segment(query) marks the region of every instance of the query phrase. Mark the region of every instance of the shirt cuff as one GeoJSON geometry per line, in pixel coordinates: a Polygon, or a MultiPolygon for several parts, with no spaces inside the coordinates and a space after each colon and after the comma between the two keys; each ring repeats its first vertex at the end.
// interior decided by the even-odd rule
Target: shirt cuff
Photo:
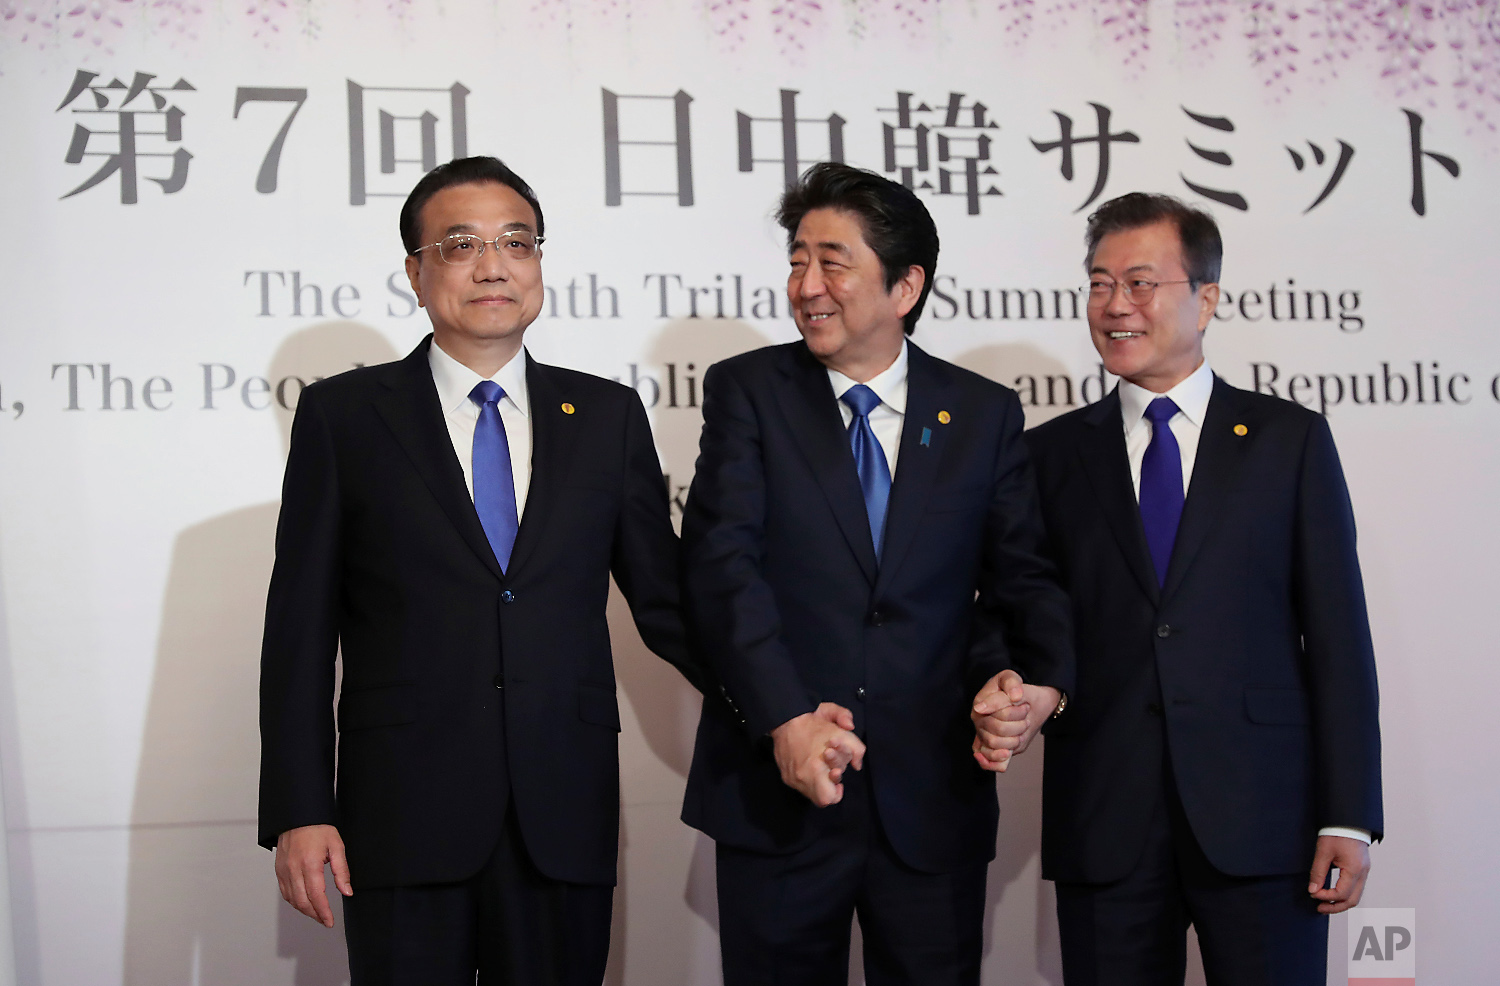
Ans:
{"type": "Polygon", "coordinates": [[[1354,839],[1362,842],[1368,845],[1372,843],[1372,837],[1370,831],[1361,828],[1332,826],[1321,828],[1318,832],[1319,837],[1326,836],[1333,836],[1354,839]]]}

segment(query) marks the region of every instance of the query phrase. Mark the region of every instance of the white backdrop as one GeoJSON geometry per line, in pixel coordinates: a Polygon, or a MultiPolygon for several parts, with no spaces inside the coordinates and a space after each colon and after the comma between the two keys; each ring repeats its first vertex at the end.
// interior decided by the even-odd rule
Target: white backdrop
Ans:
{"type": "MultiPolygon", "coordinates": [[[[1383,692],[1388,842],[1375,848],[1367,905],[1418,908],[1423,984],[1482,982],[1497,964],[1494,821],[1500,814],[1494,719],[1500,370],[1495,324],[1499,46],[1495,3],[1014,2],[774,0],[378,3],[327,0],[0,2],[0,265],[8,285],[0,304],[0,752],[17,975],[23,984],[339,984],[345,977],[341,940],[280,904],[268,854],[254,846],[257,650],[287,430],[300,381],[404,354],[427,332],[403,285],[396,212],[423,168],[461,152],[498,154],[536,187],[546,212],[548,309],[527,336],[536,357],[635,383],[649,408],[673,491],[685,491],[695,458],[700,374],[714,359],[796,336],[785,309],[783,241],[769,218],[787,167],[839,155],[920,187],[944,237],[937,289],[914,339],[928,350],[1020,388],[1033,424],[1103,390],[1079,309],[1084,204],[1135,189],[1168,191],[1213,209],[1225,233],[1224,301],[1207,346],[1220,375],[1325,409],[1340,445],[1357,512],[1383,692]]],[[[711,843],[676,820],[698,707],[691,692],[641,646],[617,597],[612,612],[622,700],[623,852],[611,983],[718,983],[711,843]]],[[[999,856],[991,871],[985,983],[1061,983],[1050,887],[1038,878],[1040,751],[1003,778],[999,856]]],[[[1345,981],[1344,919],[1333,921],[1329,982],[1345,981]]]]}

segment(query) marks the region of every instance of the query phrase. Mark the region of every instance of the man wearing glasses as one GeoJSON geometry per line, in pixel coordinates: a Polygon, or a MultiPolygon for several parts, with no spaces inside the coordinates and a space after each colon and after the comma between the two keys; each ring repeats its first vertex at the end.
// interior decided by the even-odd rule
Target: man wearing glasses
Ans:
{"type": "Polygon", "coordinates": [[[1166,196],[1131,193],[1103,205],[1088,222],[1088,326],[1105,368],[1122,379],[1106,398],[1028,432],[1052,551],[1074,605],[1078,676],[1069,711],[1046,732],[1042,873],[1055,881],[1064,977],[1067,986],[1163,986],[1184,980],[1186,928],[1195,925],[1210,985],[1323,986],[1329,915],[1358,904],[1369,867],[1369,844],[1383,829],[1376,678],[1349,497],[1329,427],[1321,416],[1292,403],[1236,389],[1215,376],[1203,356],[1203,336],[1218,304],[1222,242],[1211,216],[1166,196]]]}
{"type": "Polygon", "coordinates": [[[306,388],[297,409],[286,473],[262,659],[260,843],[274,848],[281,894],[300,911],[332,928],[324,865],[342,894],[352,985],[471,986],[475,983],[598,985],[606,967],[618,837],[618,712],[605,611],[613,573],[647,645],[698,684],[685,647],[667,494],[643,406],[626,386],[531,360],[521,341],[542,307],[542,209],[529,186],[495,158],[475,157],[446,163],[420,180],[400,213],[407,274],[434,331],[403,361],[348,372],[306,388]],[[336,651],[344,660],[335,734],[334,703],[336,651]]]}

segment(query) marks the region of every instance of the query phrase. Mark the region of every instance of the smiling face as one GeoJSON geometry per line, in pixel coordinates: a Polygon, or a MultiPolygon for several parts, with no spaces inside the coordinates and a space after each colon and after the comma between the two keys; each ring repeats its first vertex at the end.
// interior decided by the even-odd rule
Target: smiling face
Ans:
{"type": "MultiPolygon", "coordinates": [[[[488,365],[497,357],[496,369],[520,348],[523,332],[540,313],[543,298],[540,253],[524,261],[501,256],[490,242],[477,262],[464,266],[445,263],[434,246],[406,259],[406,270],[420,306],[427,308],[436,342],[446,353],[472,367],[475,360],[488,365]]],[[[421,245],[433,244],[454,233],[471,233],[489,241],[510,230],[536,231],[536,218],[530,205],[513,188],[493,182],[452,185],[437,192],[423,206],[420,213],[421,245]]]]}
{"type": "Polygon", "coordinates": [[[1134,279],[1160,282],[1150,300],[1142,305],[1131,301],[1121,286],[1102,304],[1089,303],[1088,316],[1092,339],[1108,371],[1155,393],[1164,393],[1195,371],[1203,360],[1202,337],[1218,303],[1218,284],[1201,284],[1196,291],[1187,283],[1178,228],[1169,220],[1145,226],[1106,234],[1099,242],[1089,270],[1091,280],[1123,283],[1134,279]]]}
{"type": "Polygon", "coordinates": [[[888,368],[898,357],[904,336],[903,318],[919,298],[924,277],[921,267],[913,266],[887,291],[880,257],[866,244],[861,223],[853,213],[828,208],[810,210],[800,221],[791,247],[787,297],[797,327],[812,353],[825,365],[863,383],[888,368]]]}

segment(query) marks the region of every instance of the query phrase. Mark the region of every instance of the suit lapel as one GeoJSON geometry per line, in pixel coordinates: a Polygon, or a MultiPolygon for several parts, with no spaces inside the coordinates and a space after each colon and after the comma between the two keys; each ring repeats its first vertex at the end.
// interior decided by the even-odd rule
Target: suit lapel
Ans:
{"type": "Polygon", "coordinates": [[[1226,495],[1233,487],[1249,438],[1234,434],[1233,428],[1250,420],[1234,389],[1216,377],[1199,438],[1193,471],[1162,594],[1164,598],[1170,598],[1182,581],[1217,518],[1226,495]]]}
{"type": "Polygon", "coordinates": [[[526,502],[510,561],[509,574],[514,576],[540,543],[555,496],[554,491],[566,466],[565,456],[572,445],[563,429],[576,424],[577,415],[566,415],[561,409],[561,397],[545,367],[535,361],[526,353],[526,373],[531,431],[531,473],[526,502]]]}
{"type": "Polygon", "coordinates": [[[477,515],[447,429],[428,360],[429,335],[406,359],[391,365],[374,402],[377,410],[443,510],[465,541],[498,579],[501,572],[477,515]]]}
{"type": "Polygon", "coordinates": [[[1077,447],[1081,462],[1106,518],[1106,523],[1125,557],[1130,570],[1154,604],[1160,601],[1160,589],[1145,538],[1125,444],[1119,397],[1117,388],[1092,407],[1084,417],[1087,426],[1077,447]]]}
{"type": "Polygon", "coordinates": [[[805,344],[798,343],[786,351],[779,396],[786,426],[805,458],[866,578],[874,584],[877,570],[868,516],[848,440],[825,369],[807,350],[805,344]]]}
{"type": "Polygon", "coordinates": [[[908,380],[906,406],[900,437],[900,447],[887,514],[883,547],[876,591],[877,597],[910,546],[922,514],[926,508],[949,430],[938,421],[937,413],[957,403],[952,378],[936,359],[908,342],[908,380]],[[928,430],[928,443],[922,444],[923,428],[928,430]]]}

